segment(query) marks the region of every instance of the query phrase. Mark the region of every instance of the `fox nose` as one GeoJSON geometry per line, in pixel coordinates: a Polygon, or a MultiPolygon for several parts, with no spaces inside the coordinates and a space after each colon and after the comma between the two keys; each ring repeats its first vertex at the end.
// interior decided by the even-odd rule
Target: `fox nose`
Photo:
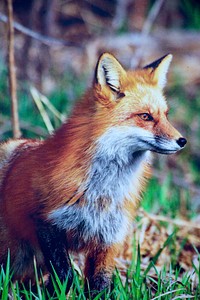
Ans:
{"type": "Polygon", "coordinates": [[[180,138],[176,141],[177,143],[180,147],[184,147],[187,142],[188,141],[184,138],[182,137],[180,138]]]}

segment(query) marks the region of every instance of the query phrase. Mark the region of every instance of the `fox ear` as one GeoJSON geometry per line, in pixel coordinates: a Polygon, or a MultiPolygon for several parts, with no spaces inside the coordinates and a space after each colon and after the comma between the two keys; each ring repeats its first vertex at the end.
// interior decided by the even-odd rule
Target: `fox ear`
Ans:
{"type": "Polygon", "coordinates": [[[144,67],[144,69],[149,69],[152,75],[153,80],[159,87],[164,88],[165,84],[166,86],[167,77],[167,73],[171,62],[173,57],[172,54],[167,54],[154,62],[144,67]]]}
{"type": "Polygon", "coordinates": [[[125,77],[126,72],[121,65],[114,56],[108,53],[105,53],[100,56],[96,67],[95,78],[95,82],[99,84],[99,85],[103,87],[107,85],[113,91],[117,93],[120,93],[121,79],[124,75],[125,77]]]}

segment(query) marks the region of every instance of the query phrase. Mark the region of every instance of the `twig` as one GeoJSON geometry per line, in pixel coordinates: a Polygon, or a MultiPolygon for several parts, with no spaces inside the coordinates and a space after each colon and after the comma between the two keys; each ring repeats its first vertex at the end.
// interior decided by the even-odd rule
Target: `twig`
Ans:
{"type": "Polygon", "coordinates": [[[180,227],[189,227],[191,228],[200,230],[200,225],[196,224],[196,223],[179,219],[172,219],[165,216],[152,214],[153,213],[148,213],[142,209],[139,210],[139,211],[142,216],[145,216],[150,219],[156,221],[161,221],[173,224],[180,227]]]}
{"type": "MultiPolygon", "coordinates": [[[[22,33],[31,37],[37,40],[46,45],[51,46],[59,46],[78,47],[82,48],[82,46],[80,44],[72,42],[68,42],[63,40],[54,38],[47,36],[42,35],[30,29],[29,29],[22,25],[17,22],[13,22],[13,24],[14,28],[22,33]]],[[[3,14],[0,11],[0,21],[6,23],[8,23],[8,17],[3,14]]]]}
{"type": "MultiPolygon", "coordinates": [[[[153,298],[150,300],[154,300],[159,299],[163,296],[168,295],[181,291],[183,291],[185,288],[182,287],[182,288],[177,289],[165,292],[165,293],[160,294],[160,295],[153,298]]],[[[185,295],[181,294],[183,295],[179,295],[177,299],[176,297],[172,299],[171,297],[172,300],[178,299],[182,299],[180,298],[185,299],[194,298],[194,296],[192,296],[184,294],[185,295]]]]}
{"type": "MultiPolygon", "coordinates": [[[[154,4],[151,9],[143,26],[143,28],[141,32],[141,40],[143,44],[145,40],[148,36],[151,30],[153,24],[164,2],[164,0],[157,0],[154,4]]],[[[134,55],[134,59],[132,59],[131,63],[131,67],[134,68],[140,66],[142,63],[143,54],[144,46],[142,43],[137,49],[134,55]]]]}
{"type": "Polygon", "coordinates": [[[11,101],[11,110],[12,118],[13,136],[14,138],[18,138],[22,135],[21,134],[19,126],[18,109],[17,97],[16,88],[16,76],[15,69],[14,48],[14,36],[13,19],[13,15],[12,0],[7,0],[8,21],[8,60],[9,80],[9,86],[11,101]]]}
{"type": "MultiPolygon", "coordinates": [[[[20,126],[21,130],[25,130],[31,132],[40,137],[46,137],[48,135],[46,131],[42,127],[33,125],[31,123],[23,121],[20,121],[20,126]]],[[[0,143],[3,139],[2,136],[7,133],[11,130],[11,122],[12,121],[8,120],[1,115],[0,114],[1,122],[3,118],[3,122],[0,125],[0,143]]]]}

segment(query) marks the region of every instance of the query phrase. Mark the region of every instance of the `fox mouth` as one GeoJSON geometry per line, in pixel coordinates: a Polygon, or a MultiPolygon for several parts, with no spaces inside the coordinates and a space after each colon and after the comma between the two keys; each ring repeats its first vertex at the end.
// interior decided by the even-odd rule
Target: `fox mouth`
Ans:
{"type": "Polygon", "coordinates": [[[150,151],[162,154],[167,154],[165,155],[172,154],[176,153],[180,149],[177,144],[177,147],[169,148],[168,149],[170,141],[163,139],[158,139],[157,137],[156,141],[149,142],[148,140],[144,141],[147,146],[148,146],[148,150],[150,150],[150,151]],[[168,147],[164,147],[166,143],[168,147]]]}
{"type": "Polygon", "coordinates": [[[179,150],[173,150],[160,148],[156,146],[153,146],[153,149],[151,151],[162,154],[166,154],[166,155],[175,153],[179,150]]]}

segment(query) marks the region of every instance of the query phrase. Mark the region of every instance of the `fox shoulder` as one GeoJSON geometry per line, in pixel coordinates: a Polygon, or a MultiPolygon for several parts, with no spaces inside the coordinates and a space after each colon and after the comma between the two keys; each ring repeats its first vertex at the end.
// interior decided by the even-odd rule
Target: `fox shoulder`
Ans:
{"type": "Polygon", "coordinates": [[[15,151],[17,147],[23,143],[24,143],[25,140],[21,139],[17,140],[10,140],[6,142],[0,144],[0,186],[3,179],[6,168],[6,165],[8,165],[8,162],[12,155],[15,151]]]}
{"type": "Polygon", "coordinates": [[[9,159],[12,154],[19,145],[25,142],[25,140],[21,139],[17,140],[10,140],[6,142],[0,144],[0,163],[1,163],[5,160],[9,159]]]}
{"type": "Polygon", "coordinates": [[[26,143],[27,140],[23,139],[18,139],[16,140],[13,139],[9,140],[0,144],[0,186],[3,179],[8,166],[9,166],[9,162],[11,158],[15,153],[18,147],[23,144],[26,143]]]}

